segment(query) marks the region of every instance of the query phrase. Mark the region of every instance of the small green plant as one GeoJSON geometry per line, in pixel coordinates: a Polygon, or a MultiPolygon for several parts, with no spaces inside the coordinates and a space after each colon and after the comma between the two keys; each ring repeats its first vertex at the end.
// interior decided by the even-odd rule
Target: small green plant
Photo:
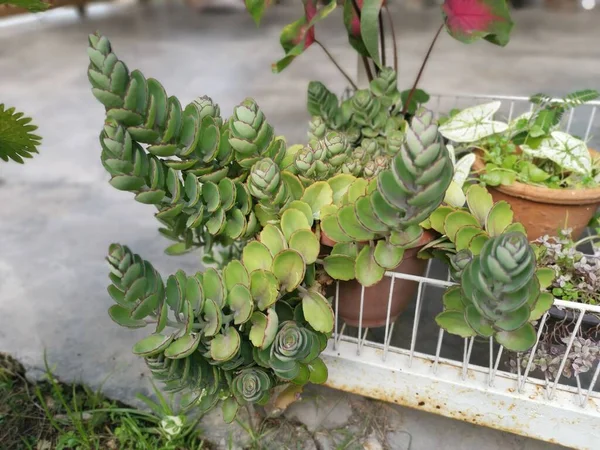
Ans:
{"type": "Polygon", "coordinates": [[[44,378],[34,385],[26,380],[23,366],[8,356],[0,354],[0,441],[3,449],[80,449],[85,450],[102,449],[145,450],[151,449],[170,450],[198,450],[207,448],[197,427],[197,422],[175,412],[167,399],[155,388],[154,393],[159,401],[155,402],[140,394],[138,398],[146,403],[150,411],[143,411],[112,401],[84,386],[71,386],[61,383],[53,374],[46,361],[44,378]]]}
{"type": "Polygon", "coordinates": [[[38,153],[37,147],[40,145],[41,137],[32,133],[38,128],[30,122],[33,120],[20,112],[16,112],[15,108],[6,108],[4,104],[0,104],[0,159],[6,162],[10,160],[19,163],[24,163],[24,159],[32,158],[34,153],[38,153]]]}
{"type": "Polygon", "coordinates": [[[600,158],[591,155],[585,142],[559,130],[561,120],[566,112],[573,108],[598,98],[600,93],[593,90],[586,90],[573,93],[560,100],[555,100],[541,93],[531,97],[532,110],[508,123],[494,121],[493,117],[500,107],[500,101],[468,108],[455,113],[440,126],[440,131],[444,137],[461,145],[461,149],[475,149],[481,152],[486,171],[480,175],[481,180],[492,186],[511,184],[515,181],[552,188],[587,188],[597,186],[600,181],[600,158]]]}

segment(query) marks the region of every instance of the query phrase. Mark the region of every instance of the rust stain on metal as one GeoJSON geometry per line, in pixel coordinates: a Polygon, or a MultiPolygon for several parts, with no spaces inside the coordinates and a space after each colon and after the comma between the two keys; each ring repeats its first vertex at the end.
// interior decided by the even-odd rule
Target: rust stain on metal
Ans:
{"type": "MultiPolygon", "coordinates": [[[[325,383],[328,387],[386,402],[421,410],[466,422],[540,440],[540,437],[530,433],[520,418],[516,415],[509,415],[504,417],[511,419],[512,426],[501,426],[499,421],[495,420],[495,416],[485,415],[468,410],[460,410],[458,411],[446,408],[446,404],[442,405],[438,403],[439,399],[417,393],[412,397],[407,397],[396,391],[392,394],[387,390],[379,388],[358,388],[340,383],[335,383],[330,380],[325,383]]],[[[504,400],[499,402],[499,409],[505,409],[511,411],[518,406],[514,403],[510,403],[507,408],[504,400]]],[[[550,439],[545,442],[561,444],[554,439],[550,439]]]]}

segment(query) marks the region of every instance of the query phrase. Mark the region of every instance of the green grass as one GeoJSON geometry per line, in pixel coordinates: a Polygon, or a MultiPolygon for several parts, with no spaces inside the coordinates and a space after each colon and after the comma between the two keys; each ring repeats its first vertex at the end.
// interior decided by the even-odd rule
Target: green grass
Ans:
{"type": "Polygon", "coordinates": [[[150,412],[142,411],[108,399],[99,393],[82,386],[60,384],[47,365],[45,380],[34,385],[25,380],[23,367],[11,357],[0,354],[0,446],[2,450],[24,449],[47,450],[79,449],[186,450],[197,450],[210,448],[203,440],[197,427],[197,421],[192,422],[183,415],[178,415],[168,401],[155,389],[158,403],[143,396],[138,397],[148,405],[150,412]]]}

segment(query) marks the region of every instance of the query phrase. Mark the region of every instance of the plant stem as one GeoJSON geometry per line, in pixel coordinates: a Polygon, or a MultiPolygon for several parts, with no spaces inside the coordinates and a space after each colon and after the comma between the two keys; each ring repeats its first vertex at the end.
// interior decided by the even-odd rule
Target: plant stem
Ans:
{"type": "Polygon", "coordinates": [[[430,45],[430,46],[422,64],[417,77],[404,105],[402,113],[405,115],[407,111],[415,91],[422,76],[425,67],[431,54],[435,44],[441,33],[445,25],[442,23],[430,45]]]}
{"type": "Polygon", "coordinates": [[[384,4],[383,6],[386,12],[388,19],[390,29],[392,38],[393,54],[393,68],[398,76],[398,57],[397,44],[395,30],[391,14],[387,5],[388,4],[384,4]]]}
{"type": "Polygon", "coordinates": [[[363,63],[367,74],[367,77],[370,83],[374,78],[370,67],[369,60],[370,59],[365,56],[362,56],[363,63]]]}
{"type": "MultiPolygon", "coordinates": [[[[369,62],[369,58],[363,55],[361,55],[363,63],[369,82],[373,80],[373,75],[369,62]]],[[[360,22],[361,16],[361,11],[358,5],[357,0],[352,0],[353,6],[359,20],[360,22]]]]}
{"type": "Polygon", "coordinates": [[[381,11],[379,13],[379,27],[380,35],[381,57],[381,65],[382,67],[386,67],[386,58],[385,37],[385,32],[383,24],[383,15],[381,11]]]}
{"type": "Polygon", "coordinates": [[[341,73],[347,80],[349,82],[353,89],[358,90],[357,86],[347,73],[346,73],[334,58],[333,56],[326,48],[321,42],[315,39],[315,43],[322,49],[331,61],[341,73]]]}

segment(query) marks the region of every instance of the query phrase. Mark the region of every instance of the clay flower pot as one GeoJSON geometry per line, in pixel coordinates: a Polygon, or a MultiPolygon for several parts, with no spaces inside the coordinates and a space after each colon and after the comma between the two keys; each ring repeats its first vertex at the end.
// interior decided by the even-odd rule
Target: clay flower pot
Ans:
{"type": "MultiPolygon", "coordinates": [[[[362,322],[362,327],[374,328],[385,326],[386,322],[389,294],[392,281],[390,277],[384,277],[384,279],[375,285],[365,289],[362,322]]],[[[339,289],[338,314],[348,325],[358,327],[360,320],[360,309],[362,285],[356,280],[339,282],[339,289]]],[[[394,322],[406,309],[414,297],[418,287],[418,282],[397,278],[394,282],[390,311],[390,323],[394,322]]],[[[421,248],[437,237],[431,232],[425,231],[417,247],[407,250],[400,265],[395,268],[394,272],[420,276],[424,276],[427,266],[427,260],[416,258],[421,248]]],[[[335,243],[322,232],[321,237],[322,245],[332,247],[335,243]]],[[[335,287],[331,292],[335,296],[335,287]]]]}
{"type": "MultiPolygon", "coordinates": [[[[559,230],[572,227],[574,240],[578,238],[582,233],[600,205],[600,187],[587,189],[554,189],[529,185],[515,181],[513,184],[487,188],[496,202],[503,200],[510,204],[514,213],[514,221],[522,223],[527,231],[528,239],[532,241],[545,235],[555,236],[559,230]]],[[[485,170],[485,164],[478,154],[472,170],[480,172],[485,170]]],[[[589,153],[598,154],[593,149],[589,153]]]]}

